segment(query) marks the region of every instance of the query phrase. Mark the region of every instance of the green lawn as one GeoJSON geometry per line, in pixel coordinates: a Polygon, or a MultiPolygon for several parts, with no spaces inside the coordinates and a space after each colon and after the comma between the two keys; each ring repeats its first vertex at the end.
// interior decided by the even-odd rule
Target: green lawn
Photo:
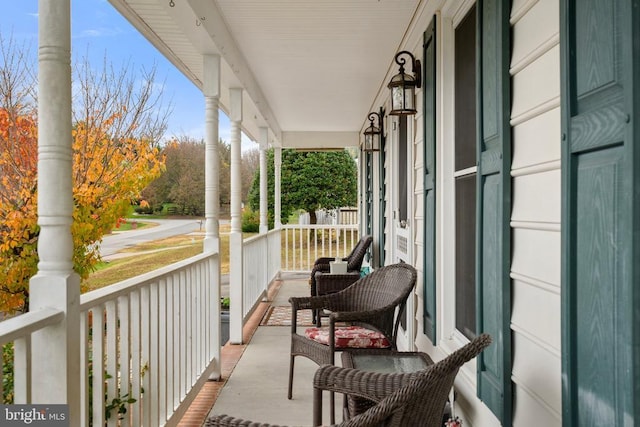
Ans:
{"type": "MultiPolygon", "coordinates": [[[[145,243],[122,251],[122,253],[131,253],[131,256],[107,262],[103,262],[96,266],[96,270],[81,284],[85,292],[113,284],[157,269],[194,256],[202,252],[202,244],[203,236],[195,236],[183,235],[145,243]]],[[[220,252],[221,274],[229,274],[229,224],[220,226],[220,252]]],[[[254,233],[243,233],[244,239],[256,234],[254,233]]]]}

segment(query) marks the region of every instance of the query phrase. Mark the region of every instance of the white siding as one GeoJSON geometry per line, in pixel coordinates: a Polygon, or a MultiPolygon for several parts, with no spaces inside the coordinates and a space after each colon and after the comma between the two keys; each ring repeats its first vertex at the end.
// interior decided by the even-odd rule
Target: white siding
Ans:
{"type": "Polygon", "coordinates": [[[561,426],[561,382],[560,253],[561,184],[560,163],[560,109],[559,4],[558,0],[521,1],[514,1],[512,10],[513,46],[511,62],[513,147],[512,170],[513,183],[512,234],[512,317],[511,322],[513,342],[514,426],[561,426]]]}
{"type": "MultiPolygon", "coordinates": [[[[510,70],[512,77],[512,165],[513,201],[511,222],[512,232],[512,304],[511,323],[513,343],[514,426],[561,426],[561,347],[560,292],[561,262],[560,251],[561,185],[560,162],[561,150],[560,115],[559,0],[514,0],[511,17],[513,44],[510,70]]],[[[438,172],[437,225],[437,283],[438,347],[434,348],[422,330],[424,229],[423,200],[423,129],[422,102],[417,102],[420,112],[414,117],[412,153],[414,162],[412,169],[413,193],[411,218],[413,263],[419,272],[416,294],[415,316],[418,323],[415,339],[416,349],[428,352],[436,361],[462,344],[454,332],[451,307],[454,277],[448,240],[452,238],[452,204],[447,195],[452,167],[452,79],[452,29],[472,3],[466,0],[444,1],[438,25],[437,61],[438,79],[436,83],[438,116],[437,121],[436,159],[438,172]]],[[[469,363],[461,371],[456,381],[458,394],[457,409],[467,426],[495,426],[498,421],[476,396],[475,363],[469,363]]],[[[421,58],[422,33],[431,20],[432,13],[422,10],[403,45],[421,58]]],[[[387,253],[391,254],[393,179],[396,162],[387,155],[387,253]]]]}

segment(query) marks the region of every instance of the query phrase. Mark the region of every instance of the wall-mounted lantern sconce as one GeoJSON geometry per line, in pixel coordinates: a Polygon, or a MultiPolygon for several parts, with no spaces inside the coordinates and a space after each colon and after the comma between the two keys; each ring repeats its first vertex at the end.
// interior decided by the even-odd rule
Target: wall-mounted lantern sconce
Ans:
{"type": "Polygon", "coordinates": [[[364,140],[363,151],[368,152],[373,152],[380,151],[381,143],[384,134],[383,129],[383,125],[384,109],[381,107],[379,112],[373,112],[369,113],[368,118],[370,121],[370,126],[365,129],[364,134],[364,140]],[[375,126],[374,121],[377,117],[377,125],[379,126],[375,126]]]}
{"type": "Polygon", "coordinates": [[[388,87],[391,91],[391,101],[392,107],[389,115],[411,115],[416,114],[415,101],[415,88],[421,88],[421,66],[420,61],[416,59],[410,51],[400,51],[395,56],[395,62],[400,66],[399,73],[394,76],[389,83],[388,87]],[[411,59],[412,70],[413,76],[405,73],[404,65],[406,64],[406,59],[401,55],[408,55],[411,59]]]}

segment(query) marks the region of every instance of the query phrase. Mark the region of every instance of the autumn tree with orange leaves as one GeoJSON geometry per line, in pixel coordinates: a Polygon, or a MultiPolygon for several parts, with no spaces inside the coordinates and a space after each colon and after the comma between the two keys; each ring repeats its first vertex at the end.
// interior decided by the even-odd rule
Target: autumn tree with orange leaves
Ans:
{"type": "MultiPolygon", "coordinates": [[[[139,198],[141,191],[162,172],[165,163],[158,144],[165,131],[168,110],[161,105],[161,93],[156,90],[155,67],[141,76],[134,75],[132,68],[127,66],[116,72],[105,59],[102,70],[94,71],[85,59],[74,68],[73,132],[73,187],[74,205],[72,231],[74,243],[73,263],[75,271],[85,279],[99,260],[98,243],[126,213],[131,202],[139,198]]],[[[37,131],[36,100],[34,95],[35,79],[23,46],[16,46],[13,41],[0,38],[0,217],[0,311],[9,313],[28,310],[29,280],[37,271],[37,243],[39,231],[37,223],[37,131]]]]}

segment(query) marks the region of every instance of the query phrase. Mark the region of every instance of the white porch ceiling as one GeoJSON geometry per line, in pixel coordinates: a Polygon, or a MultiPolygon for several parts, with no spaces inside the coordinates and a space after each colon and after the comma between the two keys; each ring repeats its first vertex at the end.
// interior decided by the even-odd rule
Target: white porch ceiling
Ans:
{"type": "Polygon", "coordinates": [[[229,87],[245,88],[243,102],[243,130],[255,141],[260,134],[259,127],[270,128],[270,143],[277,146],[308,148],[326,148],[358,145],[367,113],[379,108],[373,103],[380,88],[386,86],[388,75],[396,70],[392,60],[414,15],[420,0],[172,0],[109,0],[119,11],[197,86],[202,88],[203,75],[202,54],[220,54],[223,60],[220,101],[222,110],[229,112],[229,87]]]}

